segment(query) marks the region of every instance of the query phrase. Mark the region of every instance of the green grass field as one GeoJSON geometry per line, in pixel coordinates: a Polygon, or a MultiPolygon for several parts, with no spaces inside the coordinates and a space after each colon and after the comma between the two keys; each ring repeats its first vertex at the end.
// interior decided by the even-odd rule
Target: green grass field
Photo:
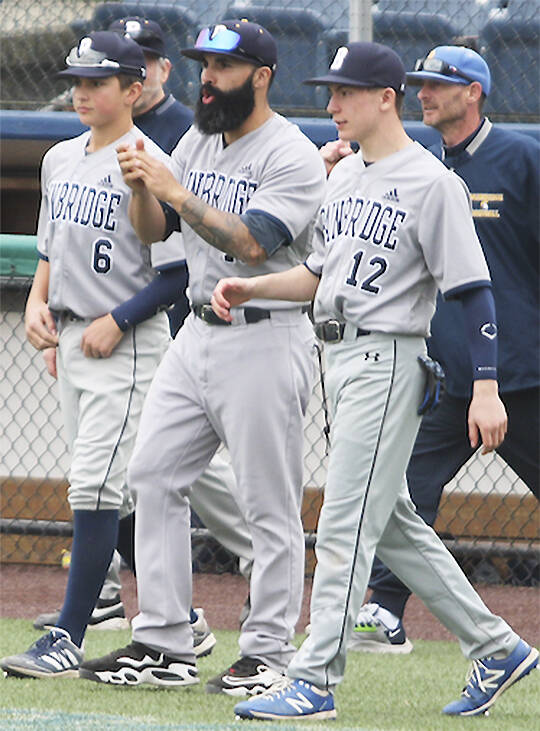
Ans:
{"type": "MultiPolygon", "coordinates": [[[[204,687],[206,680],[223,669],[237,657],[237,632],[216,631],[218,642],[212,654],[198,663],[201,685],[186,689],[164,690],[147,687],[116,688],[77,679],[43,680],[0,679],[0,729],[42,731],[55,729],[100,730],[231,729],[279,729],[283,731],[329,727],[334,731],[350,730],[407,730],[414,731],[435,730],[488,729],[492,731],[530,731],[540,728],[538,672],[534,672],[506,693],[487,717],[467,719],[444,718],[440,710],[448,702],[459,696],[467,666],[456,643],[417,641],[413,653],[407,656],[376,656],[349,652],[346,678],[336,693],[337,722],[266,723],[234,721],[234,698],[205,694],[204,687]]],[[[0,619],[0,657],[25,650],[39,635],[28,620],[0,619]]],[[[128,643],[131,635],[127,632],[88,632],[86,642],[86,658],[99,656],[128,643]]]]}

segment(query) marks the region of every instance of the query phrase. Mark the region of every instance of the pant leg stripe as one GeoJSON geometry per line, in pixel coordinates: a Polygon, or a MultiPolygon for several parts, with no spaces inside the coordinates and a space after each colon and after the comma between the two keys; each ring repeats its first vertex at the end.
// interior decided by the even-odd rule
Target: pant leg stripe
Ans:
{"type": "Polygon", "coordinates": [[[136,385],[137,352],[136,345],[136,325],[132,329],[133,366],[132,373],[132,380],[125,414],[118,438],[112,452],[110,460],[103,480],[98,492],[98,496],[96,510],[99,510],[101,496],[110,472],[114,460],[123,436],[128,420],[134,392],[136,385]]]}
{"type": "MultiPolygon", "coordinates": [[[[345,603],[342,624],[339,641],[336,654],[339,653],[345,640],[345,631],[348,609],[359,548],[360,536],[365,514],[367,501],[379,450],[384,426],[387,415],[395,377],[397,350],[397,341],[393,340],[393,355],[392,370],[385,403],[368,477],[366,488],[363,499],[357,532],[355,546],[351,568],[351,572],[349,577],[347,595],[345,603]]],[[[327,675],[327,685],[329,684],[327,675]]]]}

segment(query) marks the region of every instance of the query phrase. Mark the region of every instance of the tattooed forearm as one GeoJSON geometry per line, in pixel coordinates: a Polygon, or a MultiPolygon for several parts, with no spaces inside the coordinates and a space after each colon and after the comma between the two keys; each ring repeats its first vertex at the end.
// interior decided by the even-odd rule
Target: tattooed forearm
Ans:
{"type": "Polygon", "coordinates": [[[238,215],[220,211],[210,206],[194,195],[190,193],[175,207],[181,218],[200,236],[211,245],[231,256],[251,265],[257,265],[264,261],[267,255],[263,247],[258,244],[238,215]]]}

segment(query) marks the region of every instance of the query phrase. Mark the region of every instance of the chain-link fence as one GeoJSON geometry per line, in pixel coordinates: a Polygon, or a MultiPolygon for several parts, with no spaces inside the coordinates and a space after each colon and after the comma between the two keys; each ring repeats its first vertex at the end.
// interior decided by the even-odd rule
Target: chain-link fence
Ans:
{"type": "MultiPolygon", "coordinates": [[[[436,45],[464,42],[477,48],[486,58],[493,76],[493,91],[488,100],[486,110],[495,121],[539,121],[540,0],[373,0],[306,0],[303,4],[296,0],[180,0],[133,0],[129,2],[98,2],[94,0],[5,0],[1,5],[0,57],[3,77],[0,103],[3,108],[36,109],[47,103],[64,89],[66,83],[55,79],[54,73],[62,67],[67,51],[88,31],[106,28],[113,19],[127,15],[144,15],[160,22],[167,35],[167,52],[174,66],[168,87],[184,104],[193,104],[198,84],[198,65],[182,57],[179,49],[192,44],[200,27],[226,17],[245,17],[265,25],[276,37],[279,55],[278,72],[271,93],[273,107],[289,114],[319,115],[324,113],[327,92],[320,88],[302,86],[302,80],[325,70],[336,48],[348,40],[350,33],[390,45],[401,55],[407,69],[412,70],[415,61],[436,45]],[[357,14],[362,10],[367,21],[359,28],[351,25],[349,8],[357,14]]],[[[419,118],[419,107],[413,90],[407,90],[404,112],[407,118],[419,118]]]]}
{"type": "MultiPolygon", "coordinates": [[[[23,311],[31,281],[30,277],[3,277],[2,282],[2,302],[0,322],[1,360],[1,403],[0,408],[2,468],[0,475],[2,502],[2,561],[59,564],[64,552],[70,549],[71,517],[66,497],[69,457],[64,439],[55,382],[46,372],[42,356],[27,343],[24,332],[23,311]]],[[[539,514],[537,502],[509,467],[498,456],[482,457],[475,456],[461,471],[447,488],[436,527],[469,574],[479,580],[530,585],[538,583],[538,536],[539,514]]],[[[311,399],[305,424],[304,477],[304,494],[303,517],[308,549],[314,545],[316,525],[326,477],[326,441],[324,435],[325,418],[319,381],[311,399]]],[[[193,530],[193,560],[195,569],[216,572],[236,570],[236,560],[195,523],[193,530]]],[[[314,564],[313,553],[309,550],[306,570],[310,574],[314,564]]]]}
{"type": "MultiPolygon", "coordinates": [[[[179,49],[192,44],[199,27],[228,16],[248,17],[270,28],[279,45],[279,70],[272,90],[274,107],[290,116],[324,114],[325,91],[301,85],[301,80],[324,70],[335,49],[358,31],[350,23],[349,0],[308,0],[303,5],[296,0],[237,2],[230,0],[147,0],[143,2],[106,3],[87,0],[0,0],[0,60],[2,76],[0,107],[37,110],[60,93],[66,85],[54,78],[71,46],[89,30],[107,27],[114,18],[137,13],[158,20],[167,33],[167,51],[175,69],[168,85],[178,98],[191,105],[198,86],[198,66],[180,56],[179,49]]],[[[46,374],[42,358],[25,341],[22,315],[31,277],[11,276],[19,268],[3,270],[0,330],[2,378],[0,416],[2,466],[0,476],[2,503],[2,560],[57,564],[70,544],[70,513],[66,500],[67,455],[54,381],[46,374]]],[[[527,122],[540,120],[540,96],[538,92],[540,0],[378,0],[370,12],[373,39],[391,45],[401,54],[408,69],[433,46],[452,42],[464,36],[484,54],[493,72],[494,89],[487,106],[492,119],[527,122]]],[[[530,584],[538,581],[538,505],[525,486],[499,457],[474,457],[446,489],[436,527],[474,578],[530,584]]],[[[303,515],[308,545],[312,545],[326,474],[324,420],[319,383],[311,401],[305,428],[305,494],[303,515]]],[[[235,568],[234,560],[207,537],[204,529],[194,528],[194,561],[197,568],[219,570],[235,568]]],[[[404,114],[409,120],[419,116],[414,91],[408,91],[404,114]]],[[[366,6],[365,0],[357,0],[352,9],[366,6]]],[[[309,554],[308,571],[313,567],[313,555],[309,554]]]]}

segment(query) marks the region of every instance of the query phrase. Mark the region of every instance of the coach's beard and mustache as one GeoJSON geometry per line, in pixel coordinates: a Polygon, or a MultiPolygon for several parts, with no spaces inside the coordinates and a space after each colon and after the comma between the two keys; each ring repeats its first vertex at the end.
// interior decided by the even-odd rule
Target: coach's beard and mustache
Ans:
{"type": "Polygon", "coordinates": [[[209,83],[202,84],[194,113],[194,121],[200,132],[206,135],[217,134],[236,129],[249,117],[255,107],[255,96],[252,81],[256,68],[244,83],[235,89],[225,92],[218,89],[209,83]],[[209,103],[203,103],[203,92],[215,98],[209,103]]]}

